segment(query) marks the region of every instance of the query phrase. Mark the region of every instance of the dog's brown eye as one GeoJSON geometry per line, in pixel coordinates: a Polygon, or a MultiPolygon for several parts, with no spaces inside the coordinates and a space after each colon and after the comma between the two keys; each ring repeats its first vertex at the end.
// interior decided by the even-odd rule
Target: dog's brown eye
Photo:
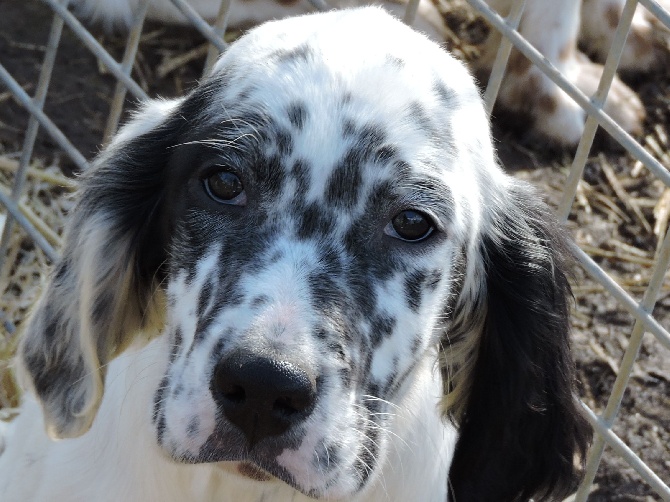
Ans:
{"type": "Polygon", "coordinates": [[[425,214],[421,212],[412,210],[404,210],[396,215],[390,222],[390,228],[387,227],[387,233],[392,236],[410,242],[418,242],[427,238],[434,230],[434,225],[431,219],[425,214]]]}
{"type": "Polygon", "coordinates": [[[228,171],[220,171],[211,175],[204,180],[206,189],[211,198],[218,202],[229,204],[242,205],[246,204],[246,197],[244,187],[239,177],[233,173],[228,171]]]}

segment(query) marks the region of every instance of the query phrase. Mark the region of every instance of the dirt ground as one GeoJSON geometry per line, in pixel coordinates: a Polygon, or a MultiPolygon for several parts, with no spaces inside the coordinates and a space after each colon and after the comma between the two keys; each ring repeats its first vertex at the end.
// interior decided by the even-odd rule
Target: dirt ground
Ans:
{"type": "MultiPolygon", "coordinates": [[[[662,199],[670,207],[670,190],[627,155],[609,146],[594,147],[568,225],[579,245],[629,292],[640,299],[649,280],[654,258],[664,221],[662,199]]],[[[580,269],[575,267],[574,345],[582,399],[599,413],[605,407],[633,326],[633,318],[580,269]]],[[[115,81],[70,31],[65,28],[45,111],[82,153],[90,159],[98,150],[115,81]]],[[[647,333],[613,430],[666,482],[670,484],[670,352],[647,333]]],[[[133,75],[150,95],[176,96],[194,86],[203,68],[203,39],[191,30],[149,24],[145,29],[133,75]],[[187,61],[176,61],[175,56],[189,52],[194,57],[187,61]]],[[[36,0],[2,0],[0,11],[0,61],[29,94],[33,95],[51,22],[49,9],[36,0]]],[[[502,162],[510,172],[541,187],[550,203],[557,204],[573,153],[531,141],[510,117],[496,111],[494,129],[502,162]]],[[[0,359],[10,352],[16,340],[10,332],[20,323],[38,291],[39,274],[47,264],[25,236],[17,233],[14,249],[1,281],[3,314],[10,322],[0,334],[0,359]]],[[[641,141],[669,166],[670,70],[631,82],[647,106],[646,132],[641,141]]],[[[661,500],[621,458],[607,448],[590,501],[638,501],[661,500]]],[[[17,160],[28,119],[27,113],[0,86],[0,168],[17,160]]],[[[59,201],[66,191],[42,185],[30,188],[26,202],[39,201],[37,213],[57,231],[69,204],[59,201]]],[[[71,176],[74,166],[47,135],[40,132],[35,149],[36,162],[58,175],[60,171],[71,176]]],[[[457,9],[446,13],[449,24],[457,35],[470,42],[486,33],[486,27],[471,13],[457,9]]],[[[670,278],[668,274],[653,314],[664,327],[670,326],[670,278]]],[[[124,37],[96,34],[118,60],[123,51],[124,37]]],[[[16,401],[6,390],[0,390],[0,408],[11,406],[16,401]]],[[[456,53],[467,53],[460,42],[451,42],[456,53]]],[[[0,364],[0,388],[7,379],[0,364]]],[[[3,170],[0,175],[6,184],[12,180],[3,170]]]]}

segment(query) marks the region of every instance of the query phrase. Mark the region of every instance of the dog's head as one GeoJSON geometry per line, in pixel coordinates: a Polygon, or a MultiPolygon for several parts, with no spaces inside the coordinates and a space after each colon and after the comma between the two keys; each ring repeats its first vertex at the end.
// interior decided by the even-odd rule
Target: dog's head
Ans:
{"type": "Polygon", "coordinates": [[[155,393],[152,418],[158,443],[176,460],[186,462],[243,461],[253,463],[313,497],[346,497],[363,490],[376,475],[389,447],[396,407],[408,407],[417,376],[429,372],[443,390],[443,411],[462,429],[451,476],[456,492],[515,496],[561,490],[572,473],[573,453],[583,448],[586,434],[572,400],[572,371],[568,340],[568,289],[561,254],[563,237],[533,191],[503,174],[497,166],[479,93],[463,66],[431,42],[379,10],[370,7],[269,23],[243,37],[221,58],[212,75],[183,100],[148,103],[120,133],[83,179],[62,256],[28,327],[20,352],[53,437],[82,435],[92,424],[102,395],[105,364],[143,333],[170,339],[164,358],[165,375],[155,393]],[[485,488],[475,480],[490,477],[485,488]]]}

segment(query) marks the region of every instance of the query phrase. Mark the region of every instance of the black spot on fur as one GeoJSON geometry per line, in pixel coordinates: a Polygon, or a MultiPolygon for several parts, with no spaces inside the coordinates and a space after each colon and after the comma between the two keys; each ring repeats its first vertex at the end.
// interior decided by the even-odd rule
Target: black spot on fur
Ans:
{"type": "Polygon", "coordinates": [[[357,155],[362,160],[369,160],[373,154],[381,148],[386,140],[387,135],[383,127],[376,125],[368,124],[360,132],[357,140],[352,147],[352,150],[356,149],[357,155]]]}
{"type": "Polygon", "coordinates": [[[266,295],[261,295],[254,297],[253,300],[252,299],[250,306],[255,309],[268,304],[270,300],[270,298],[266,295]]]}
{"type": "Polygon", "coordinates": [[[317,269],[309,274],[308,279],[311,295],[311,301],[313,306],[317,311],[326,308],[332,308],[333,305],[338,305],[341,300],[341,290],[331,274],[317,269]]]}
{"type": "Polygon", "coordinates": [[[174,337],[174,345],[178,347],[182,344],[183,337],[182,333],[181,328],[177,327],[175,330],[174,337]]]}
{"type": "MultiPolygon", "coordinates": [[[[385,395],[389,398],[396,396],[399,391],[407,380],[409,376],[413,373],[416,366],[416,358],[405,370],[399,373],[396,371],[393,372],[393,376],[389,382],[388,381],[388,386],[385,390],[385,395]]],[[[394,361],[394,368],[398,368],[398,362],[397,357],[394,361]]]]}
{"type": "Polygon", "coordinates": [[[308,115],[308,111],[304,103],[300,102],[296,102],[289,106],[287,112],[290,121],[293,126],[300,132],[303,128],[308,115]]]}
{"type": "Polygon", "coordinates": [[[350,209],[355,205],[358,199],[362,181],[360,152],[355,149],[351,149],[346,155],[340,164],[336,166],[327,182],[325,197],[327,202],[339,208],[350,209]]]}
{"type": "Polygon", "coordinates": [[[364,436],[366,439],[360,449],[355,462],[353,466],[358,474],[359,484],[359,489],[361,489],[365,484],[376,464],[373,452],[366,446],[371,443],[367,438],[367,436],[364,436]]]}
{"type": "MultiPolygon", "coordinates": [[[[324,446],[325,450],[325,469],[330,470],[340,465],[341,458],[340,457],[341,445],[335,443],[331,443],[324,446]]],[[[322,462],[321,466],[324,467],[322,462]]]]}
{"type": "Polygon", "coordinates": [[[420,103],[416,102],[412,102],[409,106],[409,116],[414,124],[425,132],[429,134],[434,134],[434,128],[430,119],[424,107],[420,103]]]}
{"type": "Polygon", "coordinates": [[[210,327],[224,309],[240,305],[245,302],[245,298],[237,288],[237,279],[241,271],[226,273],[225,269],[219,271],[219,278],[217,282],[217,288],[216,295],[212,297],[211,306],[208,310],[197,317],[195,332],[193,341],[188,351],[189,355],[205,338],[209,333],[210,327]]]}
{"type": "Polygon", "coordinates": [[[293,150],[293,141],[292,136],[290,132],[282,128],[278,128],[275,132],[276,136],[276,141],[278,152],[281,157],[285,158],[290,156],[293,150]]]}
{"type": "Polygon", "coordinates": [[[386,134],[382,127],[371,125],[367,125],[359,130],[353,123],[345,121],[343,127],[345,136],[351,136],[355,138],[340,164],[335,167],[327,184],[326,193],[326,200],[340,208],[351,208],[357,201],[362,180],[361,170],[364,164],[372,160],[374,155],[381,149],[386,138],[386,134]]]}
{"type": "MultiPolygon", "coordinates": [[[[264,162],[264,167],[266,177],[265,184],[268,197],[275,198],[281,194],[285,187],[286,173],[281,160],[283,155],[280,151],[281,156],[275,155],[272,156],[264,162]]],[[[289,135],[288,142],[292,141],[289,135]]]]}
{"type": "Polygon", "coordinates": [[[356,125],[354,121],[349,119],[345,119],[342,124],[342,135],[345,139],[346,138],[352,137],[355,133],[357,129],[356,125]]]}
{"type": "Polygon", "coordinates": [[[398,161],[393,162],[393,168],[394,172],[396,175],[400,175],[409,173],[412,169],[410,164],[405,161],[401,160],[396,160],[398,161]]]}
{"type": "MultiPolygon", "coordinates": [[[[368,399],[363,403],[368,412],[366,416],[359,425],[365,432],[362,436],[363,440],[359,448],[354,468],[359,473],[359,488],[363,487],[376,467],[379,450],[379,435],[382,428],[378,425],[379,417],[380,401],[375,399],[368,399]]],[[[375,391],[371,390],[370,395],[376,395],[375,391]]]]}
{"type": "Polygon", "coordinates": [[[186,433],[188,437],[194,437],[199,433],[200,429],[200,421],[197,415],[192,417],[191,418],[188,424],[186,429],[186,433]]]}
{"type": "Polygon", "coordinates": [[[387,315],[379,314],[372,319],[370,330],[370,340],[373,348],[377,347],[380,343],[392,334],[396,323],[396,319],[387,315]]]}
{"type": "Polygon", "coordinates": [[[435,291],[440,282],[442,278],[442,271],[438,269],[432,270],[427,273],[425,281],[425,287],[430,291],[435,291]]]}
{"type": "Polygon", "coordinates": [[[366,202],[366,212],[371,211],[375,208],[384,208],[394,197],[394,183],[389,180],[384,180],[375,183],[370,191],[370,193],[366,202]]]}
{"type": "MultiPolygon", "coordinates": [[[[363,357],[359,368],[356,368],[359,375],[363,375],[365,384],[369,378],[372,361],[374,352],[368,344],[364,346],[363,357]]],[[[367,395],[377,395],[378,388],[373,384],[369,386],[367,395]]]]}
{"type": "Polygon", "coordinates": [[[425,271],[418,270],[420,271],[415,271],[407,275],[405,279],[405,297],[408,305],[413,312],[417,312],[420,308],[424,283],[426,281],[427,275],[425,271]]]}
{"type": "Polygon", "coordinates": [[[154,424],[158,420],[160,409],[161,411],[162,405],[163,397],[167,388],[169,383],[169,379],[167,373],[161,380],[158,387],[154,394],[153,409],[152,420],[154,424]]]}
{"type": "Polygon", "coordinates": [[[382,164],[386,164],[398,156],[398,150],[395,146],[387,144],[381,147],[376,151],[375,162],[382,164]]]}
{"type": "Polygon", "coordinates": [[[444,106],[454,110],[454,106],[458,104],[458,98],[456,94],[453,90],[447,88],[441,80],[436,80],[433,86],[434,91],[438,97],[442,102],[444,106]]]}
{"type": "Polygon", "coordinates": [[[247,86],[239,91],[239,93],[237,93],[236,100],[239,103],[244,103],[249,101],[252,95],[256,89],[254,86],[247,86]]]}
{"type": "Polygon", "coordinates": [[[212,311],[207,312],[207,314],[197,318],[196,325],[196,330],[194,336],[193,342],[189,348],[188,353],[189,356],[196,346],[200,344],[205,338],[208,333],[210,327],[214,321],[216,317],[216,313],[221,310],[221,304],[217,304],[212,311]]]}
{"type": "Polygon", "coordinates": [[[319,266],[326,272],[332,274],[340,274],[343,270],[343,266],[341,253],[334,245],[321,242],[319,248],[319,266]]]}
{"type": "Polygon", "coordinates": [[[308,62],[312,55],[312,50],[311,46],[306,43],[304,43],[294,48],[289,50],[283,50],[277,51],[274,55],[278,60],[283,63],[296,62],[308,62]]]}
{"type": "Polygon", "coordinates": [[[157,441],[159,445],[162,445],[164,437],[166,426],[165,412],[160,412],[160,413],[156,421],[156,427],[157,441]]]}
{"type": "Polygon", "coordinates": [[[350,368],[348,367],[344,367],[339,369],[338,370],[338,374],[342,383],[342,385],[346,388],[350,388],[352,381],[352,372],[350,368]]]}
{"type": "Polygon", "coordinates": [[[275,249],[269,257],[268,260],[268,264],[271,265],[276,263],[280,261],[284,256],[284,252],[280,249],[275,249]]]}
{"type": "Polygon", "coordinates": [[[177,398],[183,393],[184,389],[184,387],[182,383],[178,383],[174,388],[172,393],[173,397],[177,398]]]}
{"type": "Polygon", "coordinates": [[[226,345],[226,341],[232,336],[233,332],[232,328],[228,328],[222,337],[217,340],[210,354],[209,360],[212,366],[212,368],[220,361],[223,356],[224,350],[226,345]]]}
{"type": "Polygon", "coordinates": [[[315,330],[315,335],[318,340],[324,341],[328,340],[329,336],[328,332],[325,328],[321,327],[315,330]]]}
{"type": "MultiPolygon", "coordinates": [[[[343,241],[348,254],[355,259],[359,269],[366,270],[377,280],[386,280],[397,270],[403,266],[398,261],[393,259],[390,253],[381,252],[377,241],[371,241],[369,237],[379,230],[376,223],[371,227],[371,215],[376,214],[388,208],[389,201],[393,199],[394,191],[394,184],[387,180],[376,183],[371,190],[365,204],[365,208],[361,216],[354,221],[346,232],[343,241]]],[[[359,285],[370,298],[374,299],[374,293],[371,287],[371,280],[363,284],[360,278],[353,273],[349,279],[349,285],[359,285]]]]}
{"type": "Polygon", "coordinates": [[[410,351],[412,355],[415,355],[421,345],[422,339],[422,334],[418,334],[413,337],[412,342],[410,346],[410,351]]]}
{"type": "Polygon", "coordinates": [[[183,338],[182,332],[180,327],[177,327],[174,332],[172,340],[172,345],[171,345],[169,361],[172,363],[175,359],[180,349],[182,344],[183,338]]]}
{"type": "Polygon", "coordinates": [[[346,361],[347,357],[344,348],[340,342],[336,340],[333,340],[328,343],[329,354],[330,353],[334,354],[339,361],[346,361]]]}
{"type": "Polygon", "coordinates": [[[298,216],[299,222],[298,230],[297,234],[300,239],[306,239],[328,234],[333,231],[334,223],[333,216],[325,208],[320,207],[315,201],[306,207],[298,216]]]}
{"type": "Polygon", "coordinates": [[[395,56],[391,54],[387,54],[386,59],[387,62],[392,66],[398,69],[402,69],[405,65],[406,64],[404,60],[402,58],[395,56]]]}
{"type": "MultiPolygon", "coordinates": [[[[347,284],[353,296],[354,301],[360,310],[360,312],[372,312],[375,307],[377,296],[374,288],[369,278],[356,271],[349,271],[346,275],[347,284]]],[[[359,246],[361,244],[355,244],[355,246],[359,246]]]]}
{"type": "Polygon", "coordinates": [[[306,160],[302,159],[297,159],[291,167],[290,172],[296,183],[296,195],[303,197],[308,191],[310,180],[310,172],[309,174],[310,167],[306,160]]]}

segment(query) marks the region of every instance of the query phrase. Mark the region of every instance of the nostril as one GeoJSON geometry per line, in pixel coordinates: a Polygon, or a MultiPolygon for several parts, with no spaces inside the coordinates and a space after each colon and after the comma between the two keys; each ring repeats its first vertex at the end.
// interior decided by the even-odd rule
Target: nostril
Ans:
{"type": "Polygon", "coordinates": [[[239,385],[232,385],[229,390],[222,389],[220,392],[221,396],[228,400],[230,402],[234,404],[243,404],[246,397],[246,393],[243,387],[239,385]]]}
{"type": "Polygon", "coordinates": [[[229,368],[221,365],[216,368],[212,384],[212,390],[216,398],[230,404],[236,405],[243,404],[247,396],[241,381],[233,375],[229,368]]]}
{"type": "Polygon", "coordinates": [[[297,414],[302,413],[310,407],[312,401],[311,396],[302,398],[295,397],[281,396],[273,403],[272,410],[273,412],[286,417],[290,417],[297,414]]]}

